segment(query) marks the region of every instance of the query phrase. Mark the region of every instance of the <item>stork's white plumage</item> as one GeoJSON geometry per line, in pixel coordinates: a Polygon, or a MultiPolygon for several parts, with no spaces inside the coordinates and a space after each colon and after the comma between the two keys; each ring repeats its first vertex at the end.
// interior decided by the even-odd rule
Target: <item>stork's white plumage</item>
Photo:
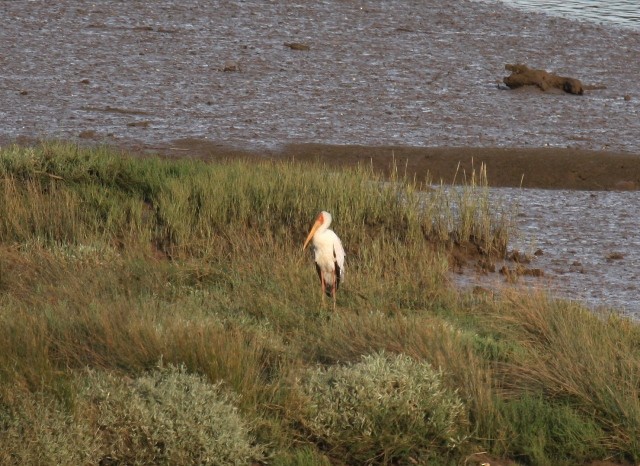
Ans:
{"type": "Polygon", "coordinates": [[[336,292],[344,278],[345,251],[339,238],[329,227],[332,220],[332,215],[325,211],[321,211],[318,215],[315,222],[308,235],[303,246],[303,251],[311,241],[314,251],[316,269],[321,282],[323,297],[324,299],[324,294],[333,298],[335,309],[336,296],[336,292]]]}

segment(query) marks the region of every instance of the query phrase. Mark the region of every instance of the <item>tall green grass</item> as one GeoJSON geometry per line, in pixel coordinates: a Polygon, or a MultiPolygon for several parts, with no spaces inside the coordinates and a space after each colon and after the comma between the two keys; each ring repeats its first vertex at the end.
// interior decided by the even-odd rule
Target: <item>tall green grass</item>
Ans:
{"type": "Polygon", "coordinates": [[[510,232],[508,210],[494,210],[483,167],[461,190],[420,186],[397,175],[385,180],[365,167],[334,171],[313,163],[230,161],[216,164],[187,159],[138,158],[106,148],[86,148],[64,143],[44,143],[35,147],[7,147],[0,150],[0,463],[60,464],[61,453],[75,464],[94,464],[100,461],[217,464],[266,461],[270,464],[406,464],[421,460],[436,464],[472,464],[479,451],[510,458],[525,464],[578,464],[601,458],[640,461],[638,391],[638,325],[618,317],[594,315],[580,307],[544,296],[506,293],[490,299],[462,293],[450,287],[448,257],[452,248],[472,244],[483,254],[504,254],[510,232]],[[330,211],[347,252],[346,280],[339,292],[337,310],[324,306],[311,258],[301,251],[302,242],[318,210],[330,211]],[[447,421],[447,431],[434,431],[429,412],[447,421]],[[340,417],[348,404],[362,417],[340,417]],[[335,389],[338,376],[344,390],[335,389]]]}

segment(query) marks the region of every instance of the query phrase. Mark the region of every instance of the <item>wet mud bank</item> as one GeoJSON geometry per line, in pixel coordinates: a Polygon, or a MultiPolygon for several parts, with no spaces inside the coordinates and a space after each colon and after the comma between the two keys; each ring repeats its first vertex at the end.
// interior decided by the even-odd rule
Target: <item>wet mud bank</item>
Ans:
{"type": "Polygon", "coordinates": [[[482,165],[486,167],[488,182],[491,187],[514,187],[547,189],[632,191],[640,189],[640,155],[590,150],[545,148],[417,147],[395,146],[373,146],[310,144],[290,144],[278,150],[247,151],[203,140],[181,138],[163,147],[128,146],[139,152],[158,153],[169,156],[187,156],[213,160],[238,158],[253,159],[295,160],[301,162],[318,162],[337,167],[362,165],[370,166],[380,173],[389,174],[395,165],[399,173],[417,181],[450,184],[461,184],[468,181],[473,171],[478,173],[482,165]]]}
{"type": "Polygon", "coordinates": [[[410,177],[420,180],[429,178],[436,183],[463,183],[469,181],[469,177],[474,170],[478,173],[483,163],[486,168],[489,185],[493,187],[511,187],[557,189],[600,190],[637,190],[640,186],[640,157],[634,154],[614,153],[572,149],[468,148],[340,147],[307,146],[289,147],[287,152],[300,158],[314,158],[336,165],[343,164],[370,163],[376,168],[382,171],[389,168],[390,160],[394,160],[400,172],[405,172],[410,177]]]}
{"type": "MultiPolygon", "coordinates": [[[[478,175],[482,165],[486,168],[488,186],[494,188],[507,187],[529,189],[607,191],[640,191],[640,156],[632,153],[573,149],[541,148],[428,147],[343,145],[311,143],[305,144],[289,144],[277,149],[246,149],[210,141],[206,139],[186,138],[173,140],[166,144],[146,144],[134,141],[105,142],[133,156],[157,155],[170,158],[189,157],[213,162],[238,159],[257,162],[267,160],[325,164],[331,168],[366,166],[385,176],[396,175],[424,184],[438,184],[461,185],[467,183],[474,172],[478,175]]],[[[0,146],[15,144],[26,146],[39,144],[42,140],[26,138],[4,138],[0,136],[0,146]]],[[[79,144],[94,145],[102,143],[84,140],[79,144]]]]}

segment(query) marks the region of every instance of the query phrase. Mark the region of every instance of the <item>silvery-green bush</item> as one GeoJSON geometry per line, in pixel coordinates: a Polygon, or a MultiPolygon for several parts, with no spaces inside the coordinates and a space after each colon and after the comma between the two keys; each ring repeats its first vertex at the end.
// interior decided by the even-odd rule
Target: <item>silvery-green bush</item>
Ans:
{"type": "Polygon", "coordinates": [[[0,464],[61,465],[117,464],[122,465],[246,465],[263,458],[263,449],[254,443],[248,424],[234,406],[234,397],[223,392],[219,384],[210,384],[203,377],[189,373],[183,368],[168,366],[134,379],[124,378],[107,372],[88,370],[77,377],[72,401],[63,403],[51,394],[27,393],[16,400],[0,400],[0,464]]]}
{"type": "Polygon", "coordinates": [[[94,421],[103,446],[103,458],[107,458],[117,464],[151,464],[246,465],[261,457],[261,449],[254,444],[247,424],[233,405],[233,399],[222,391],[219,385],[212,385],[200,376],[187,373],[184,368],[168,367],[128,381],[104,372],[89,372],[81,396],[94,409],[94,421]]]}
{"type": "Polygon", "coordinates": [[[346,462],[362,464],[423,461],[432,458],[449,455],[464,442],[467,423],[464,406],[457,394],[443,387],[441,373],[424,361],[418,361],[401,354],[397,355],[380,353],[364,356],[360,362],[342,366],[312,369],[299,382],[298,387],[309,401],[303,422],[310,435],[326,445],[332,452],[345,455],[346,462]]]}
{"type": "Polygon", "coordinates": [[[17,400],[4,400],[0,398],[0,465],[74,465],[97,464],[96,459],[99,455],[99,448],[92,432],[87,423],[77,419],[62,402],[52,397],[39,393],[25,393],[17,400]]]}

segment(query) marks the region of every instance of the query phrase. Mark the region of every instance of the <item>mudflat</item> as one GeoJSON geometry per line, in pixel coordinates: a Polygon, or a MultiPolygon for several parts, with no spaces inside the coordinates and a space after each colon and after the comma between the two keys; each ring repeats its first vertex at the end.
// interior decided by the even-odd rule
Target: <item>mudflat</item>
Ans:
{"type": "Polygon", "coordinates": [[[179,140],[191,141],[182,153],[202,152],[220,154],[222,145],[264,156],[293,156],[346,164],[367,161],[385,169],[394,154],[400,164],[408,157],[407,168],[422,176],[429,172],[434,179],[452,180],[458,161],[466,171],[470,160],[485,162],[492,184],[605,189],[637,183],[636,157],[640,158],[640,66],[634,58],[640,48],[640,31],[518,10],[498,1],[438,0],[371,2],[242,2],[137,2],[135,8],[118,0],[49,2],[38,0],[27,2],[0,2],[0,15],[6,19],[0,31],[2,76],[0,80],[0,138],[56,138],[98,144],[166,149],[179,140]],[[529,86],[511,90],[504,83],[505,65],[518,63],[581,80],[585,88],[583,96],[529,86]]]}
{"type": "Polygon", "coordinates": [[[640,31],[515,10],[502,2],[456,0],[444,3],[435,0],[374,2],[304,2],[294,5],[249,0],[242,2],[137,2],[136,7],[114,0],[92,3],[75,0],[56,2],[36,0],[29,2],[0,2],[0,15],[6,19],[0,31],[0,40],[6,45],[0,53],[0,143],[53,138],[122,147],[128,151],[221,159],[227,157],[286,158],[321,161],[331,166],[367,164],[385,172],[393,164],[418,180],[459,181],[485,163],[490,185],[597,190],[636,189],[640,186],[640,69],[634,54],[640,47],[640,31]],[[583,96],[529,85],[512,90],[502,83],[511,62],[579,79],[586,86],[583,96]]]}

